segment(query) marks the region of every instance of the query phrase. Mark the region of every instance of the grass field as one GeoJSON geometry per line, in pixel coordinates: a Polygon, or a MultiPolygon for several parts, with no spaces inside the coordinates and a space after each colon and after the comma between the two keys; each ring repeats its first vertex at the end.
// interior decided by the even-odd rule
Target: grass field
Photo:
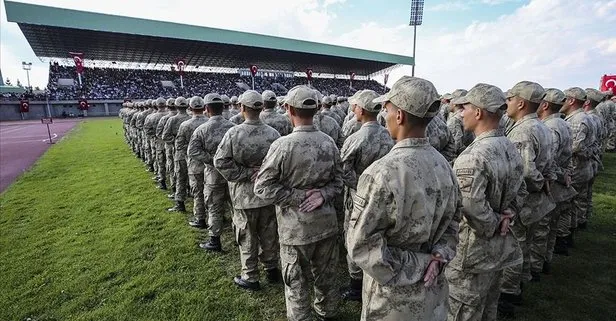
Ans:
{"type": "MultiPolygon", "coordinates": [[[[262,281],[263,291],[252,293],[241,291],[234,286],[232,279],[239,271],[239,255],[231,239],[229,222],[223,235],[225,254],[210,254],[198,249],[197,245],[207,234],[188,227],[186,223],[188,215],[165,212],[171,203],[161,191],[157,190],[141,162],[133,156],[124,142],[120,120],[90,120],[81,124],[65,139],[51,148],[35,166],[0,196],[0,320],[150,320],[285,320],[283,287],[262,281]]],[[[555,320],[616,320],[616,155],[608,154],[605,160],[606,169],[595,184],[595,214],[588,229],[577,238],[577,247],[569,257],[556,257],[552,276],[544,276],[541,283],[529,285],[518,320],[534,321],[555,320]]],[[[358,320],[361,307],[355,303],[341,304],[340,320],[358,320]]],[[[340,285],[346,283],[345,264],[341,261],[340,285]]]]}

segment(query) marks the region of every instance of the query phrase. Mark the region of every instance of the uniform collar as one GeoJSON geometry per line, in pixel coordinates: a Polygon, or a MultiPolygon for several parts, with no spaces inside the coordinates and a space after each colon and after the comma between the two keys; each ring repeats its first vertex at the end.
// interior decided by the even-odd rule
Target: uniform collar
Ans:
{"type": "Polygon", "coordinates": [[[419,147],[430,146],[428,138],[424,137],[425,138],[409,138],[402,140],[398,142],[393,146],[392,150],[402,148],[415,148],[419,147]]]}
{"type": "Polygon", "coordinates": [[[552,114],[548,116],[543,120],[544,122],[551,119],[561,118],[561,114],[559,113],[555,113],[553,114],[552,114]]]}
{"type": "Polygon", "coordinates": [[[532,119],[537,119],[538,117],[536,113],[531,113],[527,115],[526,115],[519,120],[520,121],[515,121],[510,131],[514,128],[518,127],[519,126],[523,123],[532,119]]]}
{"type": "Polygon", "coordinates": [[[565,119],[566,120],[567,120],[576,115],[583,112],[584,111],[580,108],[578,109],[577,109],[568,115],[565,119]]]}
{"type": "Polygon", "coordinates": [[[379,124],[375,121],[370,121],[365,123],[360,127],[371,127],[382,126],[379,124]]]}
{"type": "Polygon", "coordinates": [[[259,119],[253,120],[252,120],[246,119],[243,123],[243,124],[252,125],[260,125],[264,123],[259,119]]]}
{"type": "Polygon", "coordinates": [[[225,118],[221,115],[216,115],[212,116],[208,119],[218,121],[223,119],[225,118]]]}
{"type": "Polygon", "coordinates": [[[313,126],[315,125],[301,125],[303,126],[298,126],[294,127],[293,132],[313,132],[318,130],[313,126]]]}

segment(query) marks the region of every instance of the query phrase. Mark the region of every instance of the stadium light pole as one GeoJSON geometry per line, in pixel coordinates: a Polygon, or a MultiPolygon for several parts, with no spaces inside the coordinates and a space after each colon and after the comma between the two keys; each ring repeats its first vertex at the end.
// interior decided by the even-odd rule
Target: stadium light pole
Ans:
{"type": "Polygon", "coordinates": [[[423,14],[424,0],[411,0],[411,8],[409,25],[413,27],[413,57],[414,61],[412,67],[412,76],[414,77],[415,72],[416,58],[416,30],[418,26],[422,24],[423,14]]]}
{"type": "Polygon", "coordinates": [[[30,71],[32,67],[32,63],[31,62],[27,63],[24,61],[22,61],[22,69],[26,71],[27,75],[28,88],[31,90],[30,80],[29,75],[29,71],[30,71]]]}

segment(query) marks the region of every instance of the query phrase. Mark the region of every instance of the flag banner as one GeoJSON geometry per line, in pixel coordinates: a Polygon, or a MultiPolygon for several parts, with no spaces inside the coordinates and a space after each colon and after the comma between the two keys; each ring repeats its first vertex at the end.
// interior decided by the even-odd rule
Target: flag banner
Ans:
{"type": "Polygon", "coordinates": [[[600,90],[603,91],[611,91],[616,94],[616,75],[604,75],[601,80],[601,85],[600,90]]]}
{"type": "Polygon", "coordinates": [[[84,66],[84,62],[83,57],[84,59],[84,55],[83,53],[69,52],[69,54],[73,59],[75,63],[77,73],[80,74],[83,72],[84,66]]]}
{"type": "Polygon", "coordinates": [[[185,67],[185,62],[183,58],[179,58],[181,59],[176,59],[176,62],[177,70],[181,76],[182,75],[183,75],[185,67]]]}
{"type": "Polygon", "coordinates": [[[253,77],[257,74],[258,70],[258,67],[255,65],[251,65],[250,67],[250,71],[253,77]]]}
{"type": "Polygon", "coordinates": [[[308,68],[306,71],[306,73],[308,81],[311,81],[312,80],[312,76],[313,72],[312,69],[308,68]]]}

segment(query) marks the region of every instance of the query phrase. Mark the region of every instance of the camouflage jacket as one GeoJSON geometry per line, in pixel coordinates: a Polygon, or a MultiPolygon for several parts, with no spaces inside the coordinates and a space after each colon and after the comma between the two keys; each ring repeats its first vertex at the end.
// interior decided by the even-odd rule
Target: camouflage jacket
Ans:
{"type": "Polygon", "coordinates": [[[387,130],[375,122],[367,122],[361,126],[359,130],[346,139],[341,150],[341,155],[344,178],[345,185],[354,190],[357,188],[357,179],[368,166],[388,153],[395,143],[387,130]]]}
{"type": "Polygon", "coordinates": [[[344,123],[342,127],[342,134],[345,139],[352,135],[352,134],[356,132],[362,127],[362,123],[357,120],[355,116],[351,113],[351,117],[347,119],[344,123]]]}
{"type": "Polygon", "coordinates": [[[168,119],[176,115],[177,115],[177,111],[170,111],[162,117],[161,118],[158,122],[157,126],[156,127],[156,137],[160,140],[162,140],[163,131],[168,119]]]}
{"type": "Polygon", "coordinates": [[[136,109],[129,109],[125,114],[123,118],[123,121],[125,124],[130,126],[134,115],[138,112],[136,109]]]}
{"type": "Polygon", "coordinates": [[[555,171],[552,165],[552,132],[538,118],[536,113],[532,113],[525,116],[521,119],[513,123],[506,133],[507,137],[511,140],[521,155],[524,166],[524,178],[529,194],[525,201],[525,208],[520,211],[519,218],[524,225],[532,224],[540,220],[554,208],[555,204],[552,200],[542,189],[547,181],[552,181],[556,179],[555,171]]]}
{"type": "Polygon", "coordinates": [[[238,113],[234,115],[228,120],[231,122],[236,125],[238,125],[244,122],[245,120],[242,114],[240,113],[238,113]]]}
{"type": "Polygon", "coordinates": [[[460,193],[457,181],[448,162],[430,145],[427,138],[403,139],[397,143],[389,153],[369,166],[359,178],[357,193],[353,196],[354,206],[350,219],[346,240],[349,257],[364,271],[362,320],[447,320],[448,283],[442,273],[431,288],[424,287],[423,277],[433,254],[440,254],[446,261],[454,258],[458,239],[458,227],[460,219],[460,193]]]}
{"type": "Polygon", "coordinates": [[[155,138],[156,136],[156,131],[158,123],[161,118],[167,114],[167,113],[162,111],[158,111],[153,113],[152,113],[146,117],[144,124],[144,130],[147,136],[151,138],[155,138]]]}
{"type": "Polygon", "coordinates": [[[190,118],[187,113],[179,112],[177,114],[169,118],[166,123],[163,130],[162,135],[162,139],[167,143],[171,144],[175,144],[175,139],[178,133],[178,130],[181,124],[182,123],[190,118]]]}
{"type": "Polygon", "coordinates": [[[222,115],[213,116],[206,122],[195,129],[190,141],[188,151],[189,162],[198,170],[198,162],[204,165],[204,181],[206,185],[215,185],[226,184],[226,181],[214,167],[213,159],[219,145],[223,137],[228,130],[235,125],[227,120],[222,115]]]}
{"type": "Polygon", "coordinates": [[[591,161],[592,157],[593,157],[592,148],[594,141],[591,124],[590,123],[589,116],[580,109],[579,109],[566,116],[565,120],[569,125],[572,135],[572,150],[573,156],[569,171],[572,173],[572,183],[585,183],[591,180],[593,173],[591,161]]]}
{"type": "Polygon", "coordinates": [[[130,118],[130,126],[136,129],[138,127],[136,126],[137,120],[143,112],[144,111],[140,111],[137,109],[132,115],[130,118]]]}
{"type": "MultiPolygon", "coordinates": [[[[180,124],[178,131],[175,141],[175,148],[174,161],[183,160],[188,161],[187,156],[187,151],[190,140],[193,133],[197,127],[204,123],[208,120],[207,116],[203,115],[195,115],[180,124]]],[[[189,173],[196,173],[189,170],[189,173]]]]}
{"type": "Polygon", "coordinates": [[[593,174],[596,175],[601,165],[602,143],[607,134],[604,127],[604,121],[596,109],[594,109],[586,113],[589,117],[590,122],[588,123],[592,124],[593,139],[592,152],[592,160],[593,174]]]}
{"type": "Polygon", "coordinates": [[[332,139],[322,132],[317,130],[314,126],[297,126],[292,133],[273,142],[264,160],[255,182],[254,192],[258,197],[276,204],[277,209],[278,232],[281,245],[306,245],[336,235],[338,231],[336,211],[333,204],[335,196],[341,192],[343,187],[341,162],[338,149],[332,139]],[[325,201],[322,206],[309,213],[301,212],[298,207],[306,198],[306,191],[319,188],[325,201]]]}
{"type": "Polygon", "coordinates": [[[551,192],[554,202],[559,203],[571,199],[576,193],[572,187],[567,187],[565,177],[571,175],[570,171],[570,167],[572,159],[572,135],[568,123],[561,118],[561,114],[556,113],[546,117],[543,121],[546,126],[551,130],[552,136],[552,145],[553,167],[555,172],[556,178],[555,184],[552,185],[551,192]]]}
{"type": "Polygon", "coordinates": [[[139,129],[144,129],[144,125],[146,117],[154,112],[152,109],[148,109],[138,114],[135,124],[135,127],[139,129]]]}
{"type": "Polygon", "coordinates": [[[280,136],[285,136],[291,133],[293,129],[293,127],[289,118],[276,112],[272,109],[264,109],[260,114],[260,119],[266,124],[272,127],[277,130],[280,136]]]}
{"type": "Polygon", "coordinates": [[[280,135],[277,131],[260,120],[246,120],[241,124],[233,127],[227,131],[219,145],[213,161],[215,167],[220,173],[229,183],[230,196],[235,209],[248,209],[264,207],[272,204],[272,201],[266,201],[257,197],[254,193],[254,183],[251,179],[253,175],[258,171],[271,145],[280,135]]]}
{"type": "Polygon", "coordinates": [[[522,263],[521,249],[512,233],[508,233],[505,237],[501,236],[499,228],[501,215],[507,208],[518,214],[527,195],[523,174],[524,167],[520,154],[510,140],[504,137],[502,130],[498,129],[484,133],[478,136],[456,160],[453,168],[459,184],[462,196],[462,211],[463,219],[460,225],[460,242],[457,248],[457,255],[448,267],[471,273],[480,273],[497,271],[516,264],[522,263]]]}
{"type": "Polygon", "coordinates": [[[337,147],[341,148],[344,142],[344,138],[342,134],[342,131],[336,120],[328,116],[324,115],[319,111],[313,118],[314,126],[316,129],[321,131],[333,139],[337,147]]]}
{"type": "Polygon", "coordinates": [[[426,136],[429,140],[430,144],[445,157],[448,162],[452,161],[456,155],[455,150],[455,146],[454,141],[448,130],[447,126],[444,122],[440,117],[434,117],[428,125],[426,129],[426,136]]]}
{"type": "Polygon", "coordinates": [[[343,118],[339,118],[341,117],[335,112],[331,109],[322,109],[320,112],[322,115],[331,117],[332,118],[337,122],[339,126],[341,126],[343,121],[342,122],[343,118]]]}
{"type": "Polygon", "coordinates": [[[447,127],[450,134],[453,140],[453,149],[456,156],[463,152],[469,144],[473,143],[474,137],[474,133],[465,131],[463,125],[461,111],[457,111],[448,118],[447,123],[447,127]]]}

